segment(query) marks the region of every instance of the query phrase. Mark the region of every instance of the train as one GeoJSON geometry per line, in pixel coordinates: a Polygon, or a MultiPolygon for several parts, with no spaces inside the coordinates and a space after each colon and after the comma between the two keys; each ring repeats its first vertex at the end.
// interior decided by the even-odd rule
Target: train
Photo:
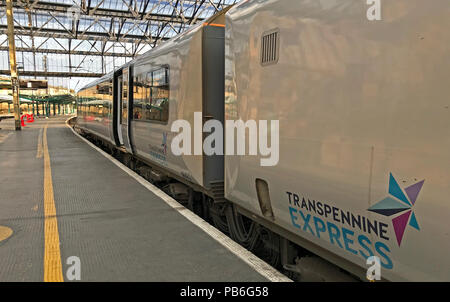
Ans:
{"type": "MultiPolygon", "coordinates": [[[[399,0],[382,2],[381,20],[368,20],[367,13],[369,7],[366,1],[246,0],[234,5],[156,47],[80,90],[77,95],[77,118],[74,127],[123,161],[128,166],[206,219],[248,249],[260,253],[264,259],[298,280],[367,280],[372,259],[384,281],[450,281],[450,203],[446,200],[450,194],[450,7],[447,0],[399,0]],[[201,113],[200,128],[213,119],[223,124],[229,121],[279,121],[277,132],[270,127],[265,132],[280,152],[275,165],[260,165],[267,154],[248,154],[251,136],[234,136],[234,146],[244,142],[245,154],[231,155],[224,152],[175,155],[172,148],[178,133],[172,130],[173,123],[182,119],[191,125],[199,122],[195,113],[201,113]]],[[[193,146],[205,143],[207,132],[186,142],[193,146]]],[[[221,134],[226,138],[231,128],[224,127],[221,134]]]]}

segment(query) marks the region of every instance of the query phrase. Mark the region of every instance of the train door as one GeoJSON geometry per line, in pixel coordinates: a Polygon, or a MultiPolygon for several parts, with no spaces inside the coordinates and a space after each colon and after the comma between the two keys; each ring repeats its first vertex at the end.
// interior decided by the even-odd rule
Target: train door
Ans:
{"type": "Polygon", "coordinates": [[[123,145],[122,129],[121,124],[122,126],[122,98],[123,80],[123,76],[121,75],[119,76],[118,76],[116,81],[117,87],[115,90],[116,95],[115,97],[117,101],[116,102],[116,109],[117,107],[116,114],[115,122],[116,124],[117,142],[119,146],[123,145]]]}
{"type": "Polygon", "coordinates": [[[133,65],[130,65],[129,69],[128,70],[128,92],[127,96],[128,104],[128,121],[127,125],[128,133],[127,131],[128,143],[129,145],[132,153],[135,154],[135,150],[133,130],[132,124],[133,118],[133,114],[134,100],[133,96],[134,92],[134,70],[133,65]]]}
{"type": "Polygon", "coordinates": [[[129,110],[130,106],[129,93],[129,68],[124,68],[121,75],[118,80],[118,93],[121,93],[118,95],[119,105],[119,114],[120,112],[119,120],[120,124],[118,128],[119,132],[119,139],[121,143],[125,148],[128,152],[132,153],[129,137],[129,117],[130,119],[129,110]]]}

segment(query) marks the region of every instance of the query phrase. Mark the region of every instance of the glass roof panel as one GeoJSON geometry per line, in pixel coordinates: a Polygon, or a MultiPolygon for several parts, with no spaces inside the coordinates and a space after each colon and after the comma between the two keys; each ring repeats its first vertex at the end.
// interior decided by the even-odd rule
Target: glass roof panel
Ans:
{"type": "MultiPolygon", "coordinates": [[[[61,0],[29,1],[23,0],[14,2],[15,38],[19,75],[25,78],[49,79],[49,85],[61,85],[73,89],[78,89],[102,75],[111,71],[156,46],[165,40],[188,29],[192,25],[209,17],[220,10],[240,0],[73,0],[61,0]]],[[[5,74],[9,70],[8,45],[6,34],[7,24],[4,7],[0,16],[0,70],[5,74]]],[[[4,0],[0,6],[5,6],[4,0]]]]}

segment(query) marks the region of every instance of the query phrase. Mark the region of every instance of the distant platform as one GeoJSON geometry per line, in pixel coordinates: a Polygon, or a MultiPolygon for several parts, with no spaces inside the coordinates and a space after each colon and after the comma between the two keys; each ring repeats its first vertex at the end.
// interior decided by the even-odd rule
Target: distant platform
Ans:
{"type": "Polygon", "coordinates": [[[0,121],[4,119],[7,119],[14,118],[14,115],[0,115],[0,121]]]}

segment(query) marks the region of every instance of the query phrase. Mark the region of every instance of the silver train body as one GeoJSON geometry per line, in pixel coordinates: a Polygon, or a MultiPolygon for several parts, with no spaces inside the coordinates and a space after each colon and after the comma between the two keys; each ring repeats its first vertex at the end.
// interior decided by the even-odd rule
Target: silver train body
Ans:
{"type": "Polygon", "coordinates": [[[174,38],[80,91],[77,126],[122,149],[182,182],[200,190],[215,200],[231,202],[238,211],[309,251],[363,279],[368,268],[367,257],[377,256],[380,261],[382,278],[393,281],[450,281],[450,204],[447,200],[450,192],[450,6],[447,0],[402,0],[382,2],[382,21],[368,21],[366,13],[369,8],[365,1],[249,0],[240,2],[225,13],[174,38]],[[169,148],[176,133],[170,132],[173,121],[183,119],[194,125],[194,112],[202,112],[204,119],[231,120],[279,120],[279,162],[276,166],[261,167],[260,156],[174,156],[169,148]]]}
{"type": "MultiPolygon", "coordinates": [[[[174,156],[170,151],[170,145],[175,134],[171,132],[171,124],[176,120],[182,119],[194,124],[194,112],[202,112],[214,119],[223,121],[224,111],[223,103],[224,77],[223,59],[224,55],[224,24],[212,24],[198,26],[172,39],[155,49],[82,89],[78,94],[78,127],[95,135],[158,167],[176,177],[186,180],[192,185],[212,193],[218,191],[222,193],[218,198],[223,197],[223,157],[191,156],[174,156]]],[[[216,18],[224,20],[224,15],[216,18]]]]}

